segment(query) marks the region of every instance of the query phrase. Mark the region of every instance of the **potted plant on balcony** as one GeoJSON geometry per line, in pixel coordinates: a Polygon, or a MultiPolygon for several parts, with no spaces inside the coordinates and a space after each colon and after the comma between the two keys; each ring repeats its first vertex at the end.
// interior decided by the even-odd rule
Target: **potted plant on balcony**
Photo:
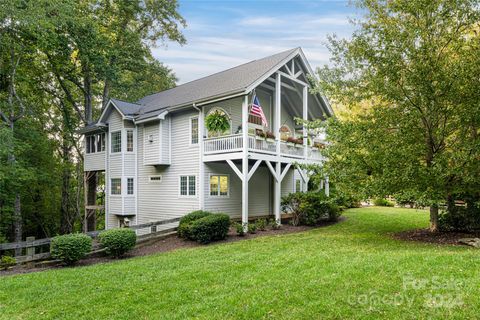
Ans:
{"type": "Polygon", "coordinates": [[[288,137],[287,140],[287,145],[292,147],[295,146],[297,139],[293,137],[288,137]]]}
{"type": "Polygon", "coordinates": [[[256,129],[255,132],[255,136],[256,140],[264,140],[266,137],[266,135],[264,131],[260,129],[256,129]]]}
{"type": "Polygon", "coordinates": [[[221,135],[230,129],[230,120],[228,116],[224,113],[220,111],[215,111],[211,113],[205,118],[205,126],[209,133],[209,136],[213,136],[217,137],[221,135]]]}
{"type": "Polygon", "coordinates": [[[271,143],[275,142],[275,135],[272,133],[274,132],[268,131],[265,133],[266,137],[266,141],[271,143]]]}
{"type": "Polygon", "coordinates": [[[295,143],[295,147],[299,148],[303,147],[303,138],[296,138],[295,141],[296,139],[295,143]]]}

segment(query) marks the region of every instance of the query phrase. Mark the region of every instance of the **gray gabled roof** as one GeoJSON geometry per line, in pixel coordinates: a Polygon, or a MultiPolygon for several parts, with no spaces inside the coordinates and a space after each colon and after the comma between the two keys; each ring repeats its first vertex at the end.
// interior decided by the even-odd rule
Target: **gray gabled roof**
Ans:
{"type": "Polygon", "coordinates": [[[134,116],[139,114],[141,109],[145,106],[143,106],[135,103],[131,103],[116,99],[112,98],[109,100],[120,110],[123,115],[130,116],[134,116]]]}
{"type": "Polygon", "coordinates": [[[167,108],[189,104],[210,98],[232,94],[245,90],[247,88],[282,62],[298,48],[294,48],[268,57],[252,61],[230,69],[196,80],[180,85],[171,89],[147,96],[136,102],[144,106],[140,111],[140,115],[135,119],[140,120],[152,117],[157,115],[167,108]]]}

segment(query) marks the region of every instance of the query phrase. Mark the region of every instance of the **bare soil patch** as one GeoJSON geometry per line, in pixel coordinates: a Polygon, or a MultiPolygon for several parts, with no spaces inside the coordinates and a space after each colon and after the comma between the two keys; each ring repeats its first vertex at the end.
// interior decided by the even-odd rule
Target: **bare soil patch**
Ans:
{"type": "MultiPolygon", "coordinates": [[[[160,238],[153,239],[140,244],[133,250],[122,258],[120,260],[131,258],[139,256],[144,256],[159,253],[171,251],[179,249],[213,245],[221,243],[226,243],[252,239],[259,237],[271,235],[279,235],[300,232],[330,225],[338,222],[325,222],[322,224],[314,227],[306,226],[294,226],[287,224],[282,225],[281,229],[275,230],[268,228],[264,231],[258,231],[254,234],[245,234],[245,236],[238,236],[233,228],[231,228],[226,239],[221,241],[214,242],[207,245],[203,245],[196,242],[182,239],[173,234],[160,238]]],[[[113,259],[104,255],[103,253],[97,253],[79,261],[74,266],[68,267],[57,261],[48,261],[19,265],[7,270],[0,271],[0,277],[2,276],[42,271],[51,269],[74,268],[81,266],[86,266],[101,263],[107,263],[119,260],[120,259],[113,259]]],[[[340,217],[339,222],[344,220],[344,217],[340,217]]]]}

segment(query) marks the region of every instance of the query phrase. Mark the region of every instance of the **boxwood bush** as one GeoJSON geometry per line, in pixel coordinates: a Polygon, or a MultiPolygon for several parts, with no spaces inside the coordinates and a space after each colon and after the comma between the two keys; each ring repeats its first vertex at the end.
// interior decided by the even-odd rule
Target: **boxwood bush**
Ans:
{"type": "Polygon", "coordinates": [[[191,224],[194,221],[203,218],[207,216],[212,215],[212,213],[207,211],[198,210],[190,213],[182,217],[179,222],[178,232],[178,236],[182,238],[189,239],[190,237],[190,232],[189,232],[191,224]]]}
{"type": "Polygon", "coordinates": [[[393,207],[394,205],[394,203],[384,198],[377,198],[373,200],[373,204],[376,206],[393,207]]]}
{"type": "Polygon", "coordinates": [[[196,220],[191,223],[190,230],[191,235],[190,236],[192,240],[195,240],[203,244],[209,243],[213,241],[221,240],[225,239],[228,233],[230,225],[230,217],[226,214],[211,214],[200,219],[196,220]]]}
{"type": "Polygon", "coordinates": [[[52,238],[50,246],[50,253],[53,258],[61,260],[65,263],[71,265],[81,259],[85,257],[85,255],[91,251],[92,247],[92,239],[88,235],[84,234],[77,233],[75,234],[70,234],[58,236],[52,238]]]}
{"type": "Polygon", "coordinates": [[[102,247],[106,248],[106,254],[116,258],[120,257],[135,247],[137,237],[135,231],[131,229],[125,228],[121,228],[117,229],[113,229],[102,232],[99,236],[99,240],[102,247]]]}

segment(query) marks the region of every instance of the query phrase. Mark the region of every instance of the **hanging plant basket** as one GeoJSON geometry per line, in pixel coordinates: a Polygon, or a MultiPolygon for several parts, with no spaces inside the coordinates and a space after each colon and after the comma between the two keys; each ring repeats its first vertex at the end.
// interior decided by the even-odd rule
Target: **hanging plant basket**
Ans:
{"type": "Polygon", "coordinates": [[[205,119],[205,126],[208,131],[210,136],[220,136],[228,130],[230,129],[230,121],[229,117],[223,112],[218,110],[209,114],[205,119]]]}

